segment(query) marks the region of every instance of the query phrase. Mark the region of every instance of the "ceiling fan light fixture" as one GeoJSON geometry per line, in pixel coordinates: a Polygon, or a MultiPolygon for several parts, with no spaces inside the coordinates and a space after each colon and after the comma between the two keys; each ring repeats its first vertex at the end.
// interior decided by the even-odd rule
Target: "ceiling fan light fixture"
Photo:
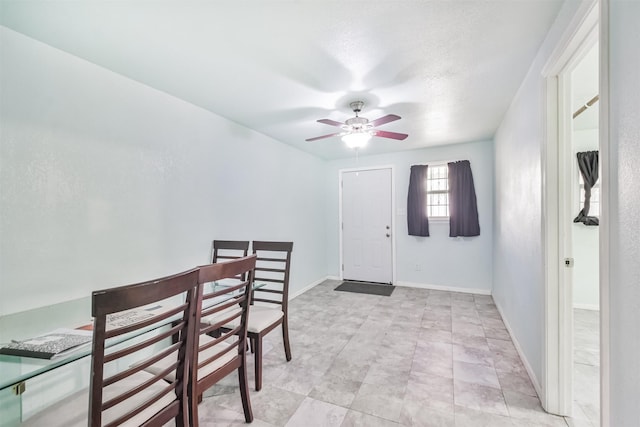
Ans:
{"type": "Polygon", "coordinates": [[[364,147],[372,137],[369,132],[353,132],[342,136],[342,140],[349,148],[353,148],[355,149],[364,147]]]}
{"type": "Polygon", "coordinates": [[[364,117],[360,117],[359,114],[364,105],[363,101],[355,101],[349,104],[356,116],[348,119],[343,123],[330,119],[323,119],[317,120],[317,122],[336,127],[341,128],[341,132],[334,133],[306,139],[305,141],[310,142],[326,138],[341,136],[345,144],[350,148],[358,149],[364,147],[373,136],[398,140],[405,140],[409,135],[400,133],[374,129],[378,126],[401,119],[400,115],[388,114],[375,120],[371,121],[364,117]]]}

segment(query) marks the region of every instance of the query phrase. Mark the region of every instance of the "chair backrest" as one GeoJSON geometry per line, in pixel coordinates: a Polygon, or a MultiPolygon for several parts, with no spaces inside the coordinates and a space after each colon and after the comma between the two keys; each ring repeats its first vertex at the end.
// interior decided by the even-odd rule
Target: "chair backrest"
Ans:
{"type": "Polygon", "coordinates": [[[90,426],[130,424],[140,425],[148,421],[150,425],[162,425],[174,418],[177,425],[189,425],[188,389],[189,367],[195,334],[196,299],[198,286],[198,268],[183,273],[151,281],[93,292],[92,297],[92,314],[94,318],[94,329],[89,408],[90,426]],[[147,366],[160,361],[169,361],[169,368],[156,375],[141,371],[147,366]],[[120,344],[105,349],[105,340],[123,340],[120,344]],[[169,374],[173,374],[173,381],[167,383],[164,378],[169,374]],[[143,358],[142,362],[131,365],[131,362],[143,358]],[[134,339],[123,339],[136,334],[134,339]]]}
{"type": "Polygon", "coordinates": [[[258,288],[254,290],[254,302],[258,302],[281,305],[283,312],[287,313],[288,303],[288,296],[291,256],[293,246],[293,242],[253,241],[252,247],[254,252],[257,256],[254,281],[258,284],[266,282],[266,286],[258,288]]]}
{"type": "Polygon", "coordinates": [[[212,263],[215,263],[227,260],[232,260],[248,256],[249,241],[221,240],[214,240],[213,242],[212,263]]]}
{"type": "Polygon", "coordinates": [[[248,310],[252,296],[251,289],[253,281],[256,255],[245,257],[226,262],[207,265],[199,267],[199,280],[200,285],[197,297],[197,306],[202,308],[196,314],[196,322],[201,326],[196,332],[198,340],[198,351],[193,354],[191,381],[193,387],[191,395],[194,402],[202,392],[239,367],[246,355],[246,334],[248,310]],[[221,331],[221,326],[239,318],[239,327],[226,332],[221,331]],[[224,281],[224,285],[215,286],[210,292],[205,292],[208,283],[224,281]],[[209,338],[212,333],[217,335],[214,339],[209,338]],[[235,279],[234,284],[225,279],[235,279]],[[207,322],[201,322],[201,318],[207,318],[207,322]]]}

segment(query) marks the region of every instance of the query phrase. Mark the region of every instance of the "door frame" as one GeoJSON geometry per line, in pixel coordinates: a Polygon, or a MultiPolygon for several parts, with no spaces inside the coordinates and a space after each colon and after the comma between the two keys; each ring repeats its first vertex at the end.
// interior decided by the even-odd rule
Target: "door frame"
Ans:
{"type": "Polygon", "coordinates": [[[391,240],[392,244],[391,253],[392,285],[396,284],[396,244],[395,233],[396,229],[395,222],[395,173],[393,165],[382,165],[380,166],[371,166],[340,169],[338,173],[339,215],[339,262],[340,280],[344,280],[344,273],[343,266],[344,262],[343,245],[343,189],[342,185],[344,172],[345,173],[375,170],[389,169],[391,173],[391,240]]]}
{"type": "MultiPolygon", "coordinates": [[[[544,315],[545,322],[543,371],[541,403],[548,412],[563,415],[571,415],[573,397],[572,388],[573,350],[572,336],[573,305],[570,272],[564,265],[567,242],[571,235],[566,222],[570,200],[562,199],[570,185],[572,156],[571,151],[571,113],[567,103],[570,95],[567,74],[592,46],[596,41],[600,40],[600,99],[606,98],[608,91],[607,81],[603,74],[606,70],[606,48],[602,34],[604,17],[601,13],[600,0],[582,3],[561,41],[545,66],[542,73],[545,83],[546,137],[542,145],[542,239],[545,298],[544,315]]],[[[608,348],[608,327],[609,305],[606,297],[608,285],[605,279],[608,266],[606,262],[608,229],[605,225],[608,211],[606,189],[606,161],[608,142],[605,132],[608,124],[605,104],[600,104],[599,128],[602,171],[601,221],[599,245],[600,273],[600,362],[601,426],[608,427],[608,385],[609,381],[608,348]]]]}

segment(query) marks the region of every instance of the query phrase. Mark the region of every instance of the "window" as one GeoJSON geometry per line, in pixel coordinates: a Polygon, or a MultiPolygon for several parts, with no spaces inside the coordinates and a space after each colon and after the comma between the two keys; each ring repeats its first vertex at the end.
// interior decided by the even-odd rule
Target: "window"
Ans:
{"type": "Polygon", "coordinates": [[[440,164],[438,165],[429,165],[427,172],[427,216],[434,219],[441,218],[449,218],[449,197],[448,174],[448,168],[447,164],[440,164]]]}
{"type": "MultiPolygon", "coordinates": [[[[600,184],[598,180],[591,190],[590,207],[588,215],[596,217],[600,217],[600,184]]],[[[583,208],[585,200],[584,180],[581,173],[579,176],[579,190],[580,194],[579,207],[579,211],[583,208]]]]}

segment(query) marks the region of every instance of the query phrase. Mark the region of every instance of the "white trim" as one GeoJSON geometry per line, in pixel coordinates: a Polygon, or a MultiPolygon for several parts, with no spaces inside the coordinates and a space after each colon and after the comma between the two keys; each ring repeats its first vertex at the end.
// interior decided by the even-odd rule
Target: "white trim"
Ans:
{"type": "Polygon", "coordinates": [[[610,246],[611,210],[612,202],[618,194],[614,179],[615,167],[610,167],[615,155],[615,147],[610,146],[610,116],[609,53],[609,0],[600,0],[600,40],[599,44],[600,60],[599,81],[600,91],[599,139],[601,174],[601,194],[599,236],[600,255],[599,260],[600,295],[599,294],[600,316],[600,426],[605,427],[610,427],[611,416],[610,359],[610,279],[611,275],[610,246]]]}
{"type": "Polygon", "coordinates": [[[338,170],[338,188],[339,216],[338,220],[339,240],[339,263],[338,267],[339,271],[339,280],[343,280],[343,256],[344,258],[343,249],[343,186],[342,181],[343,173],[349,171],[349,169],[344,170],[338,170]]]}
{"type": "Polygon", "coordinates": [[[491,295],[491,289],[471,288],[465,288],[449,286],[436,285],[421,283],[399,281],[395,282],[396,286],[406,287],[427,289],[434,290],[455,292],[462,293],[476,294],[481,295],[491,295]]]}
{"type": "Polygon", "coordinates": [[[396,221],[395,190],[395,170],[394,165],[383,165],[379,166],[366,166],[362,167],[341,169],[338,171],[339,219],[339,279],[337,280],[344,280],[342,265],[344,261],[343,256],[343,230],[342,226],[343,220],[343,197],[342,179],[343,173],[363,171],[389,169],[391,173],[391,232],[392,248],[391,252],[392,284],[396,283],[396,221]]]}
{"type": "Polygon", "coordinates": [[[542,386],[540,395],[541,403],[545,410],[551,413],[559,413],[559,352],[559,295],[557,291],[559,274],[558,221],[557,215],[553,214],[558,210],[557,184],[558,178],[558,160],[555,150],[550,149],[557,146],[558,125],[557,112],[558,79],[554,77],[549,77],[546,82],[546,142],[542,144],[542,224],[543,272],[545,281],[544,326],[543,359],[542,386]]]}
{"type": "MultiPolygon", "coordinates": [[[[559,42],[547,61],[541,72],[543,77],[551,77],[561,73],[564,68],[572,62],[572,58],[580,51],[576,47],[576,42],[586,42],[590,40],[590,35],[598,24],[598,0],[592,0],[590,1],[584,1],[579,7],[572,20],[569,24],[562,40],[559,42]]],[[[579,56],[575,60],[583,58],[579,56]]],[[[583,49],[582,54],[586,53],[583,49]]]]}
{"type": "Polygon", "coordinates": [[[395,167],[391,164],[387,165],[373,166],[365,166],[353,168],[345,168],[338,170],[339,176],[344,172],[354,172],[372,170],[388,169],[392,169],[395,167]]]}
{"type": "Polygon", "coordinates": [[[590,304],[574,303],[573,306],[574,309],[590,310],[595,311],[599,311],[600,309],[598,304],[590,304]]]}
{"type": "Polygon", "coordinates": [[[512,331],[511,327],[507,320],[507,317],[503,315],[503,311],[497,301],[493,300],[499,313],[515,347],[524,366],[535,390],[539,397],[543,396],[542,388],[537,380],[535,373],[530,364],[527,358],[525,353],[515,335],[512,331]]]}
{"type": "Polygon", "coordinates": [[[289,294],[288,300],[290,301],[308,291],[328,279],[330,279],[330,275],[326,277],[322,278],[311,283],[305,287],[291,294],[289,294]]]}
{"type": "Polygon", "coordinates": [[[576,64],[577,51],[569,63],[558,76],[558,130],[557,151],[558,180],[556,189],[558,196],[558,228],[557,241],[559,252],[558,265],[558,316],[559,378],[559,390],[558,415],[572,416],[573,401],[573,269],[564,265],[564,259],[573,257],[572,223],[574,213],[573,204],[573,193],[572,166],[574,162],[571,154],[573,142],[572,119],[572,81],[571,76],[576,64]]]}
{"type": "MultiPolygon", "coordinates": [[[[434,223],[438,223],[448,225],[450,222],[450,217],[429,217],[429,224],[434,223]]],[[[463,236],[458,236],[461,237],[463,236]]]]}
{"type": "Polygon", "coordinates": [[[326,280],[343,280],[338,276],[328,276],[327,275],[326,280]]]}
{"type": "Polygon", "coordinates": [[[396,197],[395,184],[396,180],[395,175],[395,170],[394,166],[391,166],[391,227],[392,253],[392,285],[396,282],[396,222],[396,197]]]}

